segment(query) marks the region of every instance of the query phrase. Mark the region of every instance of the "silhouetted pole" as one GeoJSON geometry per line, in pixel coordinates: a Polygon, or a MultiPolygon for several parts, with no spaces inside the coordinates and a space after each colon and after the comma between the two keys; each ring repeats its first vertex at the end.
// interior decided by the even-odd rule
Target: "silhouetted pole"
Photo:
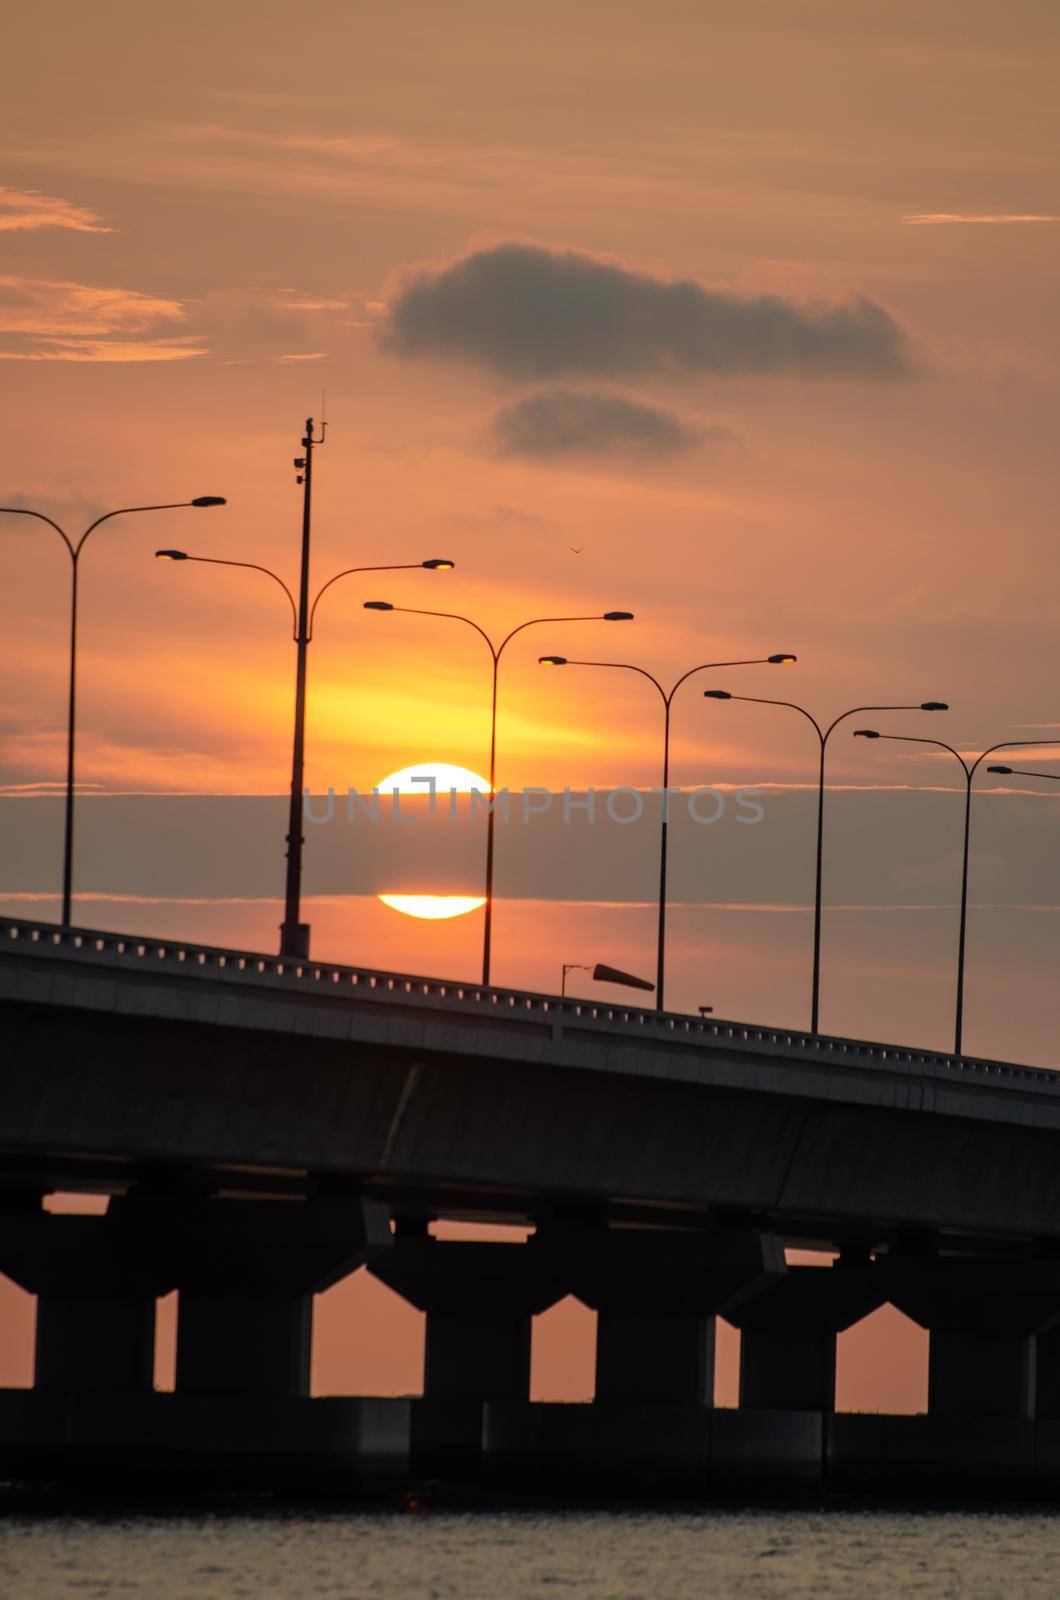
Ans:
{"type": "Polygon", "coordinates": [[[707,698],[777,706],[797,712],[813,726],[819,742],[817,818],[811,995],[811,1034],[819,1033],[819,1010],[821,953],[825,774],[827,745],[832,734],[841,723],[850,717],[868,711],[898,711],[911,710],[940,711],[950,709],[946,703],[932,701],[914,705],[857,707],[840,714],[825,730],[808,710],[794,703],[759,699],[716,690],[703,692],[707,698]]]}
{"type": "Polygon", "coordinates": [[[662,782],[662,815],[660,837],[660,861],[657,924],[657,949],[656,1010],[664,1011],[665,944],[666,932],[669,811],[669,778],[671,707],[676,690],[689,678],[700,671],[755,664],[794,664],[797,659],[794,655],[778,653],[767,658],[701,664],[686,671],[667,692],[652,673],[631,663],[578,661],[558,656],[539,657],[539,665],[592,667],[634,671],[649,680],[659,693],[664,707],[662,782]]]}
{"type": "Polygon", "coordinates": [[[313,419],[308,419],[302,444],[306,454],[294,463],[304,474],[304,486],[301,565],[298,602],[282,578],[272,570],[259,564],[193,555],[174,549],[157,550],[156,558],[232,567],[264,573],[283,590],[290,606],[297,653],[292,752],[292,784],[286,842],[285,911],[280,930],[280,954],[305,959],[309,954],[310,925],[301,920],[305,738],[306,730],[308,645],[312,642],[316,609],[325,591],[342,578],[359,573],[420,569],[451,570],[456,564],[446,558],[434,558],[421,562],[353,567],[337,573],[324,584],[310,603],[308,594],[312,456],[313,447],[323,443],[325,423],[319,440],[313,437],[313,419]]]}
{"type": "Polygon", "coordinates": [[[473,628],[485,642],[491,654],[492,666],[489,775],[489,802],[487,821],[482,981],[484,987],[490,983],[493,897],[495,816],[496,738],[499,665],[503,652],[514,637],[528,628],[543,624],[556,624],[594,620],[620,621],[633,620],[633,613],[616,611],[590,616],[535,618],[518,625],[496,646],[482,627],[467,616],[397,606],[385,601],[365,601],[365,609],[433,617],[459,621],[473,628]]]}
{"type": "MultiPolygon", "coordinates": [[[[1008,741],[989,748],[969,764],[955,748],[941,741],[910,736],[886,735],[872,729],[855,730],[854,737],[926,744],[945,750],[957,760],[964,774],[966,788],[964,814],[961,891],[955,1009],[954,1056],[962,1055],[969,870],[972,786],[975,773],[984,759],[995,751],[1019,747],[1053,745],[1060,743],[1056,740],[1008,741]]],[[[988,770],[1008,771],[1012,769],[992,769],[988,770]]]]}
{"type": "Polygon", "coordinates": [[[309,596],[312,478],[314,449],[325,442],[326,422],[322,423],[320,439],[315,438],[313,418],[308,418],[302,442],[304,467],[302,472],[303,502],[300,577],[298,598],[296,643],[297,649],[291,784],[287,835],[284,918],[280,930],[280,954],[306,958],[309,952],[309,925],[301,921],[300,905],[304,838],[303,827],[303,803],[309,596]]]}
{"type": "Polygon", "coordinates": [[[75,785],[77,669],[77,653],[80,556],[87,540],[94,530],[104,522],[118,516],[143,512],[194,507],[200,508],[226,504],[224,497],[201,496],[186,502],[120,508],[102,515],[89,525],[75,543],[54,520],[42,513],[22,508],[0,508],[0,512],[31,516],[48,524],[59,534],[71,559],[70,613],[66,765],[61,923],[68,928],[72,921],[75,785]]]}

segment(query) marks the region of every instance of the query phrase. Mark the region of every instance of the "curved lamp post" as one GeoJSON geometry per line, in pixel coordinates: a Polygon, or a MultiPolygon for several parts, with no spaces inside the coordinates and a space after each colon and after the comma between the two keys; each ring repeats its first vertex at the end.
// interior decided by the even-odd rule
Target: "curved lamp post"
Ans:
{"type": "Polygon", "coordinates": [[[483,956],[483,986],[490,983],[495,827],[495,776],[498,676],[501,657],[508,644],[522,631],[537,625],[602,620],[612,622],[633,620],[633,612],[615,611],[587,616],[551,617],[530,619],[514,628],[496,646],[482,627],[470,618],[462,615],[395,606],[385,601],[364,602],[365,609],[432,617],[458,621],[474,629],[486,643],[492,659],[491,721],[489,775],[490,804],[487,819],[483,956]]]}
{"type": "Polygon", "coordinates": [[[820,969],[822,902],[825,761],[828,742],[835,729],[849,717],[868,711],[902,711],[907,710],[944,711],[950,709],[945,702],[930,701],[915,705],[857,707],[842,713],[825,729],[807,709],[793,703],[760,699],[732,694],[721,690],[705,691],[705,697],[720,700],[736,700],[791,709],[806,719],[815,730],[819,743],[819,761],[812,976],[811,995],[811,1033],[816,1034],[819,1030],[820,969]]]}
{"type": "Polygon", "coordinates": [[[797,657],[787,653],[778,653],[765,658],[700,664],[686,671],[668,690],[647,670],[630,663],[571,660],[557,655],[539,657],[539,665],[559,667],[566,666],[608,668],[636,672],[653,684],[662,699],[664,710],[662,787],[662,819],[661,823],[657,947],[656,1007],[660,1012],[664,1010],[665,950],[667,899],[667,878],[669,811],[668,790],[672,701],[676,692],[686,680],[700,671],[755,664],[787,665],[796,663],[797,657]]]}
{"type": "MultiPolygon", "coordinates": [[[[966,954],[966,930],[967,918],[972,785],[975,773],[984,759],[995,751],[1026,746],[1058,745],[1059,740],[1009,741],[991,747],[969,763],[955,748],[941,741],[910,736],[886,735],[872,729],[855,730],[854,737],[926,744],[945,750],[958,761],[964,774],[966,785],[963,840],[962,880],[956,988],[954,1054],[959,1057],[962,1052],[966,954]]],[[[990,768],[991,771],[1010,772],[1010,768],[990,768]]]]}
{"type": "Polygon", "coordinates": [[[290,605],[294,638],[297,648],[292,771],[287,840],[284,920],[280,929],[280,955],[308,958],[310,925],[301,921],[301,889],[304,836],[302,831],[307,687],[308,645],[312,639],[316,608],[325,591],[342,578],[359,573],[404,570],[452,570],[455,563],[446,558],[433,558],[421,562],[357,567],[343,570],[326,581],[310,603],[303,585],[298,605],[287,585],[273,570],[257,564],[195,555],[176,549],[156,550],[156,559],[186,561],[252,570],[264,574],[282,589],[290,605]]]}
{"type": "Polygon", "coordinates": [[[68,927],[71,923],[73,878],[76,722],[76,669],[78,616],[79,560],[86,542],[95,529],[104,522],[118,516],[171,509],[214,507],[227,504],[225,498],[217,496],[200,496],[186,502],[119,508],[97,517],[75,541],[58,523],[43,513],[22,508],[0,508],[4,514],[28,515],[46,523],[59,534],[71,559],[69,661],[66,780],[61,923],[68,927]]]}

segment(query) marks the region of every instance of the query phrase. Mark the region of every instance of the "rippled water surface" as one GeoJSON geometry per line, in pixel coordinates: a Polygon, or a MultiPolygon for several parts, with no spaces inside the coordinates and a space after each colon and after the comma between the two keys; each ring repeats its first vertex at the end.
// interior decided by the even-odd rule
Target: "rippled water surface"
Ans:
{"type": "Polygon", "coordinates": [[[318,1513],[101,1518],[12,1516],[0,1523],[0,1593],[4,1600],[98,1600],[129,1596],[163,1600],[368,1600],[518,1600],[576,1595],[579,1600],[863,1600],[916,1596],[1019,1600],[1060,1593],[1060,1516],[1049,1512],[924,1514],[794,1510],[675,1513],[318,1513]]]}

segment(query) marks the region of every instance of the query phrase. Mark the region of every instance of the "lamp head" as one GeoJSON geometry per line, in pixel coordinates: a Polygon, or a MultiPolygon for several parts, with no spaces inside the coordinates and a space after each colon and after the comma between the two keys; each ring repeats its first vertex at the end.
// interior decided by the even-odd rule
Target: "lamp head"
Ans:
{"type": "Polygon", "coordinates": [[[619,621],[634,620],[634,615],[632,612],[615,610],[603,614],[603,620],[614,621],[619,621]]]}
{"type": "Polygon", "coordinates": [[[163,559],[173,561],[184,561],[188,559],[186,552],[176,549],[160,549],[155,552],[156,559],[163,559]]]}
{"type": "Polygon", "coordinates": [[[568,664],[568,658],[556,655],[547,655],[538,658],[538,664],[544,666],[559,667],[568,664]]]}
{"type": "Polygon", "coordinates": [[[446,571],[452,570],[455,566],[455,562],[446,558],[432,558],[422,562],[421,565],[427,570],[446,571]]]}
{"type": "Polygon", "coordinates": [[[194,507],[200,508],[220,506],[226,505],[227,501],[224,497],[206,495],[194,498],[190,503],[194,507]]]}
{"type": "Polygon", "coordinates": [[[377,600],[363,603],[363,608],[379,611],[392,611],[395,607],[390,603],[385,601],[377,600]]]}
{"type": "Polygon", "coordinates": [[[1008,766],[1002,765],[988,766],[987,772],[1002,775],[1012,775],[1014,769],[1008,766]]]}
{"type": "Polygon", "coordinates": [[[870,729],[860,729],[854,731],[853,737],[857,738],[872,739],[877,739],[881,737],[880,733],[876,730],[870,729]]]}
{"type": "Polygon", "coordinates": [[[730,692],[722,690],[708,690],[704,692],[704,697],[720,700],[731,700],[733,697],[730,692]]]}
{"type": "Polygon", "coordinates": [[[796,655],[788,653],[779,653],[771,655],[768,659],[768,664],[779,664],[788,665],[795,664],[798,659],[796,655]]]}
{"type": "Polygon", "coordinates": [[[924,711],[948,711],[950,708],[948,703],[936,701],[929,701],[921,704],[920,709],[924,711]]]}

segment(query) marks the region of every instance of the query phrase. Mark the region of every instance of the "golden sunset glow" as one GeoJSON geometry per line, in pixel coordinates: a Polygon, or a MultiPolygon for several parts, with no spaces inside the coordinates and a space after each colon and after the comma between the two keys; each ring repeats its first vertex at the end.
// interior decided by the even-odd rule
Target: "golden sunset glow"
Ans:
{"type": "Polygon", "coordinates": [[[484,897],[445,895],[429,895],[380,894],[377,899],[392,909],[410,917],[433,921],[450,919],[467,914],[485,905],[484,897]]]}

